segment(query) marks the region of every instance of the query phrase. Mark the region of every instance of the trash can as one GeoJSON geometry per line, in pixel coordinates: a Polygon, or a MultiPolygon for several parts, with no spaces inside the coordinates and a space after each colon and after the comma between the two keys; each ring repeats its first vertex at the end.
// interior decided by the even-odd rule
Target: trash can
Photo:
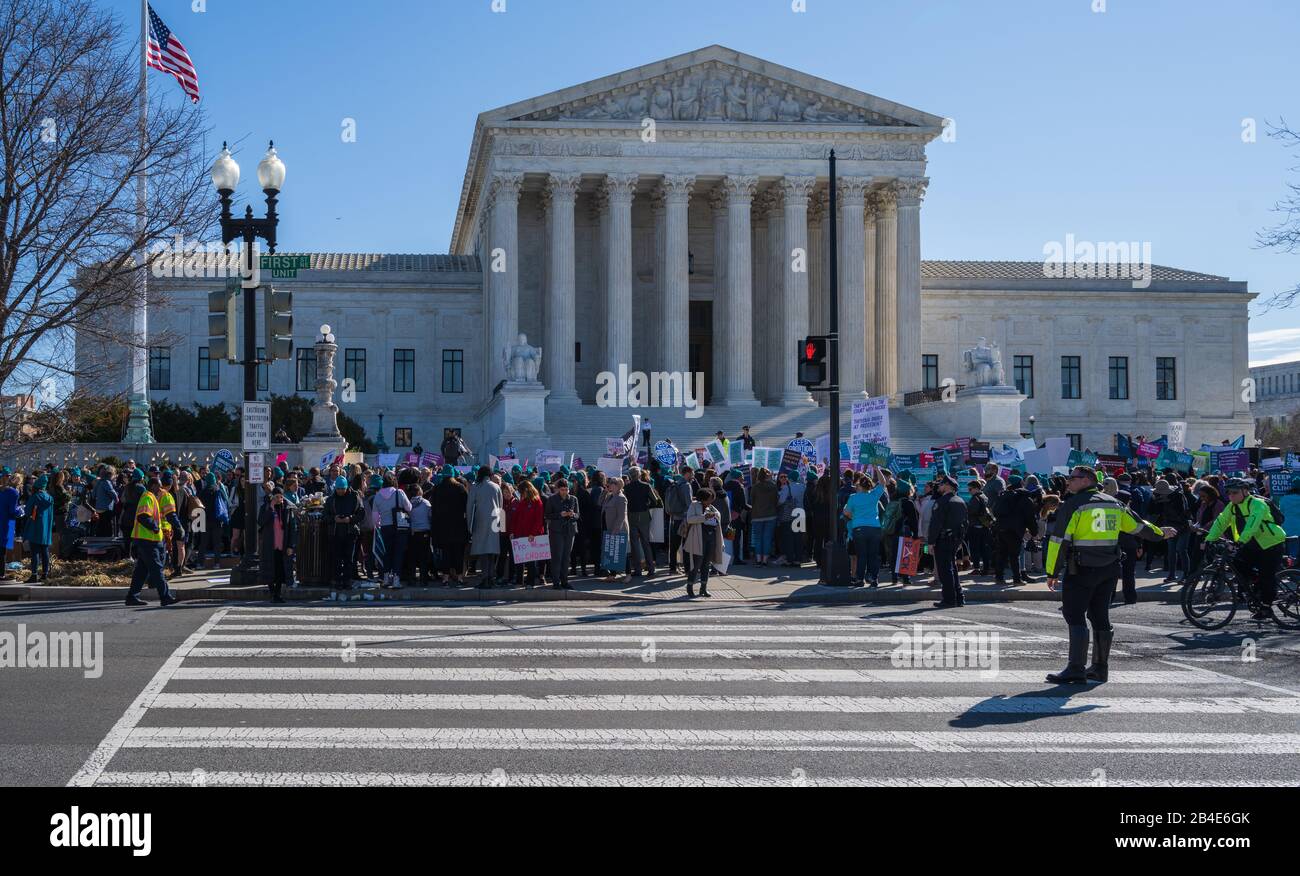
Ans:
{"type": "Polygon", "coordinates": [[[299,529],[299,545],[297,571],[299,580],[302,584],[320,586],[328,584],[329,547],[323,513],[319,511],[307,511],[302,514],[299,529]]]}

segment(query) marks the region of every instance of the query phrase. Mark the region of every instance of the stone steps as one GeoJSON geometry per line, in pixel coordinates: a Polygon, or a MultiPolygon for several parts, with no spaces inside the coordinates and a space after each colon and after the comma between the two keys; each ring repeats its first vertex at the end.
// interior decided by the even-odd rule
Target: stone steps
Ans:
{"type": "MultiPolygon", "coordinates": [[[[739,408],[711,406],[689,413],[679,408],[604,408],[591,405],[547,407],[546,426],[552,449],[574,452],[590,465],[605,452],[605,439],[619,437],[632,427],[634,413],[652,421],[652,440],[670,439],[682,450],[703,447],[720,428],[729,439],[739,435],[743,425],[749,425],[760,446],[783,447],[800,432],[813,441],[829,431],[829,418],[825,408],[812,406],[802,407],[759,406],[739,408]]],[[[895,452],[912,453],[930,449],[951,439],[942,439],[921,422],[900,409],[890,409],[891,444],[895,452]]],[[[849,440],[851,408],[844,406],[840,424],[842,440],[849,440]]]]}

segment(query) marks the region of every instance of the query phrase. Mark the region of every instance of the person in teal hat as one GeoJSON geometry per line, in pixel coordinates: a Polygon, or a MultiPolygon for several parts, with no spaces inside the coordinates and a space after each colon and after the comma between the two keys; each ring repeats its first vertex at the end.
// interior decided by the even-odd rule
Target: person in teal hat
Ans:
{"type": "Polygon", "coordinates": [[[48,577],[50,562],[50,545],[52,541],[54,516],[53,499],[46,489],[48,485],[48,476],[42,475],[35,479],[33,486],[34,491],[27,501],[23,537],[27,547],[32,553],[31,577],[27,584],[44,583],[48,577]],[[38,575],[38,565],[41,571],[38,575]]]}
{"type": "Polygon", "coordinates": [[[375,474],[370,477],[369,482],[369,488],[372,492],[377,491],[384,487],[384,481],[382,475],[375,474]]]}

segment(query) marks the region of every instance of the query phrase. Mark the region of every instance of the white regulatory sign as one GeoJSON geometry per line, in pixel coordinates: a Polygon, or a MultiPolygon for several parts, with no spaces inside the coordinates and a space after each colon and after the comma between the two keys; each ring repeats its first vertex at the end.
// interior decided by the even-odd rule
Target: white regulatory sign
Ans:
{"type": "Polygon", "coordinates": [[[250,453],[248,456],[248,464],[249,482],[253,484],[263,484],[265,477],[265,455],[262,453],[250,453]]]}
{"type": "Polygon", "coordinates": [[[256,451],[269,451],[271,435],[271,404],[267,402],[244,402],[242,408],[242,448],[245,452],[256,451]]]}

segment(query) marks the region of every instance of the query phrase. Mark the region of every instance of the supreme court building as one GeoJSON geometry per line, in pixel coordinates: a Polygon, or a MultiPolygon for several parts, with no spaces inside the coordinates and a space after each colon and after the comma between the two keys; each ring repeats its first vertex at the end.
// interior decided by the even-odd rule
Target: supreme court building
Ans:
{"type": "MultiPolygon", "coordinates": [[[[1253,434],[1251,415],[1236,386],[1247,374],[1248,286],[1217,276],[1152,265],[1145,287],[1100,271],[1053,277],[1041,261],[922,261],[922,208],[928,186],[926,146],[943,134],[943,118],[716,45],[483,113],[476,122],[448,255],[311,254],[312,268],[294,281],[298,361],[271,367],[259,391],[312,394],[316,367],[308,354],[318,325],[329,323],[338,337],[337,380],[350,376],[361,391],[343,409],[374,434],[382,411],[386,445],[436,447],[444,426],[462,427],[471,446],[491,451],[503,443],[577,451],[590,460],[639,413],[654,420],[656,434],[693,447],[719,428],[734,436],[745,423],[771,442],[825,432],[824,403],[797,384],[796,351],[803,337],[827,331],[830,296],[838,295],[843,399],[888,396],[895,449],[904,452],[962,436],[943,434],[937,394],[945,380],[966,384],[961,355],[983,337],[996,344],[1019,401],[1019,432],[1069,436],[1080,445],[1107,453],[1113,431],[1160,435],[1169,420],[1188,421],[1189,444],[1253,434]],[[623,371],[703,373],[703,411],[610,409],[596,405],[601,374],[623,371]],[[522,333],[543,351],[538,386],[509,383],[507,351],[522,333]],[[838,253],[831,251],[828,158],[833,148],[838,160],[838,253]],[[838,282],[832,289],[829,262],[838,257],[838,282]]],[[[179,403],[239,401],[241,384],[237,370],[206,357],[206,296],[211,280],[151,280],[150,395],[179,403]]]]}

